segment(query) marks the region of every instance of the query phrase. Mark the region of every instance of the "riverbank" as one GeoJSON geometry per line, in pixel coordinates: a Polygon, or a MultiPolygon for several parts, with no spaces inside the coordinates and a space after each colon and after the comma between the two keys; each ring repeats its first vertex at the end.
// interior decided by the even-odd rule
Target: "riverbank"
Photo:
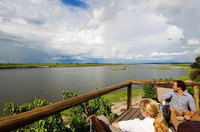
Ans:
{"type": "Polygon", "coordinates": [[[94,64],[96,63],[92,64],[94,63],[89,64],[91,63],[86,64],[88,63],[84,64],[60,64],[56,63],[58,64],[0,64],[0,69],[5,69],[20,68],[59,68],[74,67],[90,67],[105,66],[117,66],[132,65],[137,65],[135,64],[94,64]]]}
{"type": "MultiPolygon", "coordinates": [[[[103,64],[97,63],[82,63],[78,64],[80,63],[72,64],[62,64],[56,63],[58,64],[0,64],[0,69],[4,69],[21,68],[57,68],[74,67],[89,67],[106,66],[117,66],[134,65],[140,65],[138,64],[124,64],[118,63],[120,64],[104,63],[106,64],[102,63],[103,64]]],[[[159,64],[162,65],[169,65],[169,66],[162,68],[150,68],[152,69],[159,70],[157,69],[164,70],[169,70],[171,68],[186,68],[190,67],[190,64],[159,64]]],[[[116,69],[118,70],[127,70],[127,68],[125,69],[126,68],[122,68],[120,69],[116,69]]],[[[114,72],[115,70],[115,69],[113,70],[114,72]]]]}

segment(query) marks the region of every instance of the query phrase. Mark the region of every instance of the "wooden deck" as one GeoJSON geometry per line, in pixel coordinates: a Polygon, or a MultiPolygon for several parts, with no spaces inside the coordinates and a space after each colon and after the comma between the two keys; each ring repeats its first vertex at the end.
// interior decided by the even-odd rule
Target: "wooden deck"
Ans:
{"type": "Polygon", "coordinates": [[[116,122],[126,120],[131,120],[132,118],[132,120],[136,118],[138,118],[142,120],[143,118],[144,120],[144,118],[141,113],[140,108],[132,108],[130,109],[129,109],[125,111],[120,115],[119,116],[114,122],[116,122]]]}

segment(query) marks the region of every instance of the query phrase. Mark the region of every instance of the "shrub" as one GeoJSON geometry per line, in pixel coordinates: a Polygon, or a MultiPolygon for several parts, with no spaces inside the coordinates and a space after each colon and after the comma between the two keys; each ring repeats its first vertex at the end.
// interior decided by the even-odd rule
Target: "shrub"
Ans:
{"type": "MultiPolygon", "coordinates": [[[[193,97],[194,93],[193,88],[192,86],[188,86],[187,89],[188,93],[190,93],[193,97]]],[[[200,82],[200,77],[199,77],[195,79],[195,82],[200,82]]],[[[199,91],[200,91],[200,87],[199,86],[199,91]]],[[[199,93],[199,98],[200,96],[200,92],[199,93]]]]}
{"type": "MultiPolygon", "coordinates": [[[[67,122],[71,130],[71,131],[76,132],[80,132],[78,131],[85,132],[89,131],[89,124],[87,121],[86,123],[87,113],[86,107],[88,104],[93,112],[93,114],[97,116],[102,115],[106,116],[110,121],[113,121],[117,116],[117,115],[111,112],[111,103],[106,99],[102,97],[98,97],[88,102],[83,103],[77,106],[73,107],[69,110],[69,117],[70,115],[68,122],[67,122]]],[[[67,92],[63,92],[63,99],[68,99],[72,97],[77,96],[77,94],[70,91],[65,91],[67,92]]]]}
{"type": "MultiPolygon", "coordinates": [[[[37,131],[44,132],[48,131],[59,132],[63,130],[61,129],[64,129],[63,125],[63,121],[61,117],[61,113],[50,116],[38,121],[24,127],[22,127],[14,131],[37,131]]],[[[42,100],[36,98],[33,102],[33,105],[32,103],[28,103],[21,105],[23,106],[18,106],[16,105],[12,102],[9,103],[5,103],[5,107],[3,111],[4,111],[4,115],[14,115],[23,112],[31,110],[35,108],[40,108],[40,107],[48,105],[49,103],[48,101],[42,100]]]]}
{"type": "Polygon", "coordinates": [[[89,102],[89,106],[91,107],[91,111],[92,110],[94,115],[98,116],[103,115],[107,117],[110,121],[111,123],[115,118],[116,120],[117,115],[111,112],[111,107],[112,105],[109,101],[109,100],[101,96],[101,97],[96,98],[90,101],[89,102]]]}
{"type": "Polygon", "coordinates": [[[144,94],[144,98],[150,98],[155,99],[156,97],[154,89],[154,85],[144,85],[143,88],[144,94]]]}
{"type": "MultiPolygon", "coordinates": [[[[144,94],[143,98],[147,98],[156,99],[155,90],[154,89],[154,85],[147,84],[149,85],[144,85],[143,88],[144,94]]],[[[173,81],[173,78],[166,78],[164,79],[160,78],[159,80],[153,79],[155,81],[173,81]]]]}

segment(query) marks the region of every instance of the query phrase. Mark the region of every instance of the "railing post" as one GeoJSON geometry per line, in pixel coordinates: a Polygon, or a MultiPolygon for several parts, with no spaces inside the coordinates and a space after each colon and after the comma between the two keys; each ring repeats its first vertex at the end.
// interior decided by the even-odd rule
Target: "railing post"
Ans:
{"type": "Polygon", "coordinates": [[[198,112],[200,110],[199,107],[199,87],[198,86],[194,86],[193,88],[194,94],[194,99],[197,110],[198,112]]]}
{"type": "Polygon", "coordinates": [[[127,88],[127,109],[133,108],[132,107],[132,87],[131,89],[132,85],[130,83],[127,88]]]}

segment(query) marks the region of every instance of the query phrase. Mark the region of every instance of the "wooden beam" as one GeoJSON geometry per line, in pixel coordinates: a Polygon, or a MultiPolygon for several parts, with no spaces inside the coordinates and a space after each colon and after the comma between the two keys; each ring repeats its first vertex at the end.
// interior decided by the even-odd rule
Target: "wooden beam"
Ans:
{"type": "Polygon", "coordinates": [[[197,110],[198,112],[199,110],[199,87],[198,86],[194,86],[193,88],[194,94],[194,99],[197,110]]]}
{"type": "Polygon", "coordinates": [[[132,107],[132,85],[130,85],[132,84],[128,85],[127,90],[127,109],[133,108],[132,107]]]}
{"type": "MultiPolygon", "coordinates": [[[[137,80],[139,81],[131,80],[126,81],[129,82],[133,84],[153,84],[151,85],[156,84],[164,84],[169,83],[173,84],[175,82],[173,81],[143,81],[137,80]]],[[[200,83],[190,82],[186,82],[184,83],[188,86],[200,86],[200,83]]]]}

